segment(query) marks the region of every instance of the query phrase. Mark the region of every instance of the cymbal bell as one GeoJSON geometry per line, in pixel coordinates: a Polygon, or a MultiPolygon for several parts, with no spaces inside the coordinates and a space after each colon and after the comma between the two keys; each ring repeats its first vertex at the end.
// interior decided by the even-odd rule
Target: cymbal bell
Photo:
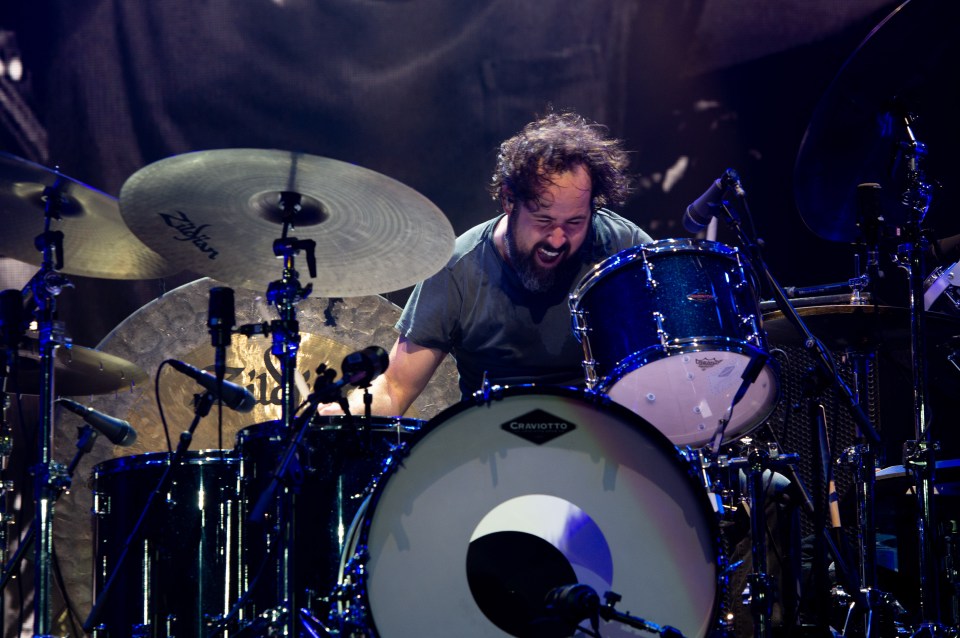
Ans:
{"type": "Polygon", "coordinates": [[[122,220],[116,198],[66,176],[59,172],[0,151],[0,213],[4,230],[0,235],[0,254],[39,266],[43,263],[43,256],[35,245],[35,238],[43,233],[45,226],[45,208],[52,188],[59,194],[59,220],[51,221],[51,230],[63,231],[63,273],[105,279],[149,279],[176,273],[175,268],[136,237],[122,220]]]}
{"type": "MultiPolygon", "coordinates": [[[[54,388],[57,394],[63,396],[77,396],[106,394],[135,387],[148,379],[146,372],[135,364],[120,357],[104,352],[76,345],[58,347],[54,359],[54,388]]],[[[26,338],[17,355],[16,377],[8,383],[8,391],[29,395],[39,395],[41,386],[40,370],[41,364],[39,341],[34,338],[26,338]]]]}
{"type": "MultiPolygon", "coordinates": [[[[960,59],[960,3],[934,0],[907,0],[886,17],[848,58],[817,105],[802,140],[794,168],[795,201],[803,221],[815,234],[830,241],[851,242],[859,240],[857,186],[866,183],[878,183],[884,224],[897,228],[918,214],[902,201],[908,186],[907,175],[911,165],[903,156],[904,145],[910,143],[904,119],[910,117],[917,140],[930,148],[921,166],[929,176],[926,182],[934,182],[952,171],[952,156],[960,135],[960,125],[951,103],[951,78],[960,59]]],[[[934,192],[934,205],[941,194],[934,192]]]]}
{"type": "Polygon", "coordinates": [[[280,276],[282,267],[273,250],[274,241],[283,235],[285,221],[292,220],[291,237],[315,241],[317,275],[313,282],[320,295],[334,297],[364,296],[400,289],[414,284],[441,269],[452,254],[454,235],[449,221],[434,204],[414,190],[382,174],[341,161],[287,151],[251,149],[224,149],[188,153],[167,158],[140,169],[125,182],[120,193],[120,212],[134,233],[161,255],[187,269],[239,287],[260,291],[280,276]],[[280,201],[291,203],[285,210],[280,201]]]}

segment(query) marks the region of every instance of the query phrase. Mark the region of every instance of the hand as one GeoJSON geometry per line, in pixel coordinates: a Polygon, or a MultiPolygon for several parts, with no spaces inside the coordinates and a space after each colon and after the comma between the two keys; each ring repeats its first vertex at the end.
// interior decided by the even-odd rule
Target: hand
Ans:
{"type": "Polygon", "coordinates": [[[336,403],[329,403],[321,405],[317,411],[317,415],[322,416],[339,415],[343,415],[344,413],[340,405],[336,403]]]}

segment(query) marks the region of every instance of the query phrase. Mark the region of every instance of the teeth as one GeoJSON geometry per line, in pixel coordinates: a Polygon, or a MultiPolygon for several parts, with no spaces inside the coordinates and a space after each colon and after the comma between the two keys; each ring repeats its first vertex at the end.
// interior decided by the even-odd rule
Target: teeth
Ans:
{"type": "Polygon", "coordinates": [[[559,255],[561,251],[552,251],[542,248],[540,248],[541,253],[549,257],[555,257],[559,255]]]}

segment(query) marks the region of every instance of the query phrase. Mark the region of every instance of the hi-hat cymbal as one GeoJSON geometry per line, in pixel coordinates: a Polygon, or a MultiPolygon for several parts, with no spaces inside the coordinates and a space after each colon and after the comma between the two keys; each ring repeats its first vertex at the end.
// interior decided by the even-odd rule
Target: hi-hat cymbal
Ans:
{"type": "MultiPolygon", "coordinates": [[[[112,354],[80,346],[58,347],[54,359],[54,389],[59,396],[79,396],[105,394],[132,388],[146,381],[148,377],[145,371],[135,364],[112,354]]],[[[17,374],[8,387],[9,391],[30,395],[39,394],[41,384],[40,371],[40,350],[38,340],[28,337],[18,352],[17,374]]]]}
{"type": "Polygon", "coordinates": [[[173,274],[177,269],[138,239],[123,222],[116,199],[58,172],[0,151],[0,214],[4,231],[0,235],[0,255],[41,266],[43,257],[35,245],[35,238],[44,232],[47,189],[56,186],[60,196],[59,219],[52,222],[51,229],[63,231],[63,267],[59,269],[66,274],[111,279],[148,279],[173,274]]]}
{"type": "MultiPolygon", "coordinates": [[[[849,243],[859,239],[857,188],[862,183],[879,183],[885,224],[899,227],[917,215],[900,200],[908,186],[906,179],[909,163],[902,157],[902,145],[910,142],[903,119],[909,115],[918,119],[911,125],[918,140],[928,146],[928,156],[923,165],[929,183],[943,178],[952,170],[952,159],[960,134],[960,125],[951,101],[951,78],[960,59],[960,3],[935,0],[907,0],[883,20],[849,57],[821,99],[802,140],[794,169],[795,200],[800,214],[807,226],[821,238],[849,243]]],[[[940,201],[935,191],[934,202],[940,201]]]]}
{"type": "MultiPolygon", "coordinates": [[[[281,195],[293,196],[299,206],[289,236],[316,242],[317,277],[312,281],[319,295],[334,297],[364,296],[405,288],[440,270],[452,254],[454,235],[450,223],[435,205],[412,189],[391,178],[345,162],[293,152],[252,149],[225,149],[189,153],[164,159],[144,167],[129,178],[120,193],[120,212],[134,233],[173,263],[232,285],[255,290],[265,289],[267,283],[280,278],[282,266],[273,252],[274,241],[282,236],[284,218],[280,207],[281,195]]],[[[301,274],[307,273],[302,253],[296,265],[301,274]]]]}

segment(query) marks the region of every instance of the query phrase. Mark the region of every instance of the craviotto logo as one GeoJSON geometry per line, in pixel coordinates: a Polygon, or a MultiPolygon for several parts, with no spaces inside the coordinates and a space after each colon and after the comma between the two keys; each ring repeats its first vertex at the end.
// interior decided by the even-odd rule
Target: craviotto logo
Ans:
{"type": "Polygon", "coordinates": [[[524,439],[539,445],[577,429],[575,425],[543,410],[537,409],[503,423],[499,426],[505,431],[516,435],[524,439]]]}

